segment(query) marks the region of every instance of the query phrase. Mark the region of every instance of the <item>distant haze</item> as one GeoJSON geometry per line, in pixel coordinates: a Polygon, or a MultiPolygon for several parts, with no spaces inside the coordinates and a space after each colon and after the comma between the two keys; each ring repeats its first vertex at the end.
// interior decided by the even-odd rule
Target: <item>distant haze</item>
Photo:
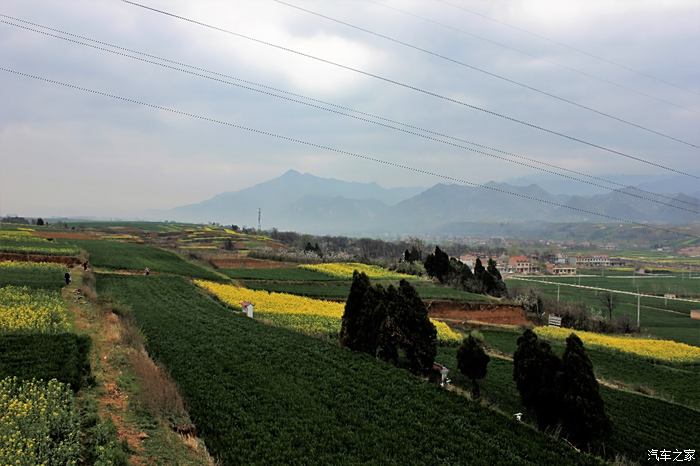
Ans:
{"type": "MultiPolygon", "coordinates": [[[[291,168],[323,177],[395,187],[432,187],[441,179],[158,111],[0,72],[0,214],[134,217],[152,209],[163,211],[252,186],[275,177],[291,168]]],[[[383,33],[698,144],[700,56],[693,48],[700,43],[700,3],[696,0],[612,0],[588,1],[526,0],[482,1],[450,0],[473,10],[617,62],[692,90],[687,92],[432,0],[327,1],[289,0],[294,4],[383,33]],[[385,7],[382,3],[527,52],[521,54],[385,7]],[[578,69],[603,79],[591,79],[550,62],[578,69]]],[[[74,0],[62,2],[3,0],[0,13],[332,102],[588,173],[641,175],[640,183],[663,183],[667,172],[363,76],[114,1],[74,0]]],[[[0,61],[9,68],[269,131],[479,183],[521,180],[525,186],[544,175],[540,172],[318,110],[113,55],[0,23],[0,61]]],[[[265,0],[142,0],[148,4],[436,92],[696,174],[700,173],[699,151],[350,28],[265,0]]],[[[555,193],[606,194],[559,180],[557,185],[541,186],[555,193]]],[[[365,199],[346,208],[369,213],[365,199]]]]}

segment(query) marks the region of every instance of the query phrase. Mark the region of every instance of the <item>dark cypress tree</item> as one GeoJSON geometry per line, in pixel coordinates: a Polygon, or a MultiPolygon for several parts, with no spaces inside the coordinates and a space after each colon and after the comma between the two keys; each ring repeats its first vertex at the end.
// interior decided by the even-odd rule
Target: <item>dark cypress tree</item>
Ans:
{"type": "Polygon", "coordinates": [[[486,270],[487,274],[491,276],[494,279],[489,281],[490,288],[487,292],[493,296],[501,297],[507,295],[507,288],[505,283],[500,272],[497,268],[496,263],[493,259],[489,259],[488,264],[486,270]]]}
{"type": "Polygon", "coordinates": [[[462,343],[458,350],[457,355],[458,368],[462,374],[471,380],[473,385],[472,392],[474,398],[480,398],[480,389],[478,381],[486,376],[487,368],[490,358],[485,352],[480,342],[470,334],[462,343]]]}
{"type": "Polygon", "coordinates": [[[561,361],[552,351],[550,346],[547,342],[539,341],[536,334],[528,328],[517,341],[517,348],[514,354],[514,363],[513,376],[523,404],[536,418],[538,426],[542,430],[556,426],[559,421],[560,393],[558,386],[558,374],[561,368],[561,361]]]}
{"type": "Polygon", "coordinates": [[[357,351],[367,352],[373,355],[376,346],[373,340],[374,335],[371,326],[375,309],[379,303],[377,293],[372,287],[366,274],[355,271],[350,289],[341,323],[340,340],[341,345],[357,351]]]}
{"type": "Polygon", "coordinates": [[[486,271],[486,270],[483,266],[481,259],[478,256],[477,258],[474,265],[474,275],[479,279],[481,279],[481,277],[486,271]]]}
{"type": "Polygon", "coordinates": [[[425,373],[432,368],[437,351],[437,332],[429,317],[427,308],[413,286],[405,280],[401,280],[396,294],[388,298],[393,305],[389,311],[394,317],[400,337],[399,344],[405,353],[411,370],[416,373],[425,373]]]}
{"type": "Polygon", "coordinates": [[[450,270],[450,260],[448,255],[437,246],[433,254],[428,255],[424,264],[426,271],[430,277],[436,278],[442,283],[448,278],[450,270]]]}
{"type": "Polygon", "coordinates": [[[562,358],[562,373],[560,382],[561,392],[561,416],[562,426],[570,441],[581,448],[590,448],[593,443],[607,435],[610,431],[610,422],[605,412],[603,400],[600,395],[598,382],[595,377],[592,364],[586,353],[582,341],[573,333],[566,339],[566,348],[562,358]]]}
{"type": "Polygon", "coordinates": [[[409,254],[410,262],[421,261],[422,259],[422,251],[415,246],[412,246],[410,251],[409,254]]]}
{"type": "Polygon", "coordinates": [[[44,220],[42,218],[38,218],[36,222],[36,225],[39,226],[44,226],[45,224],[44,220]]]}
{"type": "Polygon", "coordinates": [[[488,273],[489,273],[495,278],[500,281],[502,281],[502,277],[500,271],[499,272],[496,265],[496,261],[491,258],[488,261],[487,269],[486,269],[488,273]]]}

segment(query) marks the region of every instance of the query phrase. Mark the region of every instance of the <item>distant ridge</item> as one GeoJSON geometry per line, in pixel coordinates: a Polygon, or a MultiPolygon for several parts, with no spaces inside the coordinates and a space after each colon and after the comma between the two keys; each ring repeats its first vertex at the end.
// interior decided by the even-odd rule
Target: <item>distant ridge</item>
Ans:
{"type": "MultiPolygon", "coordinates": [[[[461,224],[466,229],[478,224],[545,222],[550,223],[605,223],[601,217],[592,215],[582,216],[568,209],[515,197],[502,193],[467,186],[441,183],[428,188],[384,188],[377,184],[342,181],[290,170],[278,177],[241,190],[223,193],[198,203],[174,208],[155,215],[160,219],[197,222],[217,221],[226,224],[257,225],[257,208],[263,211],[263,227],[293,230],[321,234],[378,235],[459,233],[461,224]]],[[[552,194],[534,183],[523,186],[491,182],[489,186],[577,208],[598,211],[603,214],[647,223],[684,224],[700,221],[700,216],[615,192],[591,195],[552,194]]],[[[676,199],[700,205],[699,196],[693,197],[683,194],[674,194],[676,199]]]]}

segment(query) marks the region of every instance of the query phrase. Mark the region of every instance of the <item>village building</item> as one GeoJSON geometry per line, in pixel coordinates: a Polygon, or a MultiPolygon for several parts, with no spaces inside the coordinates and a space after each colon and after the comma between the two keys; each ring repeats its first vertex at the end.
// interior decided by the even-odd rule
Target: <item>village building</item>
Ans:
{"type": "Polygon", "coordinates": [[[546,263],[546,273],[552,275],[576,275],[577,268],[574,266],[564,264],[560,264],[546,263]]]}
{"type": "Polygon", "coordinates": [[[539,268],[538,264],[526,256],[520,255],[522,256],[513,256],[509,258],[508,263],[507,271],[510,273],[525,274],[532,274],[539,273],[539,268]]]}
{"type": "Polygon", "coordinates": [[[610,259],[608,255],[580,255],[576,257],[576,265],[580,267],[589,268],[610,267],[610,259]]]}

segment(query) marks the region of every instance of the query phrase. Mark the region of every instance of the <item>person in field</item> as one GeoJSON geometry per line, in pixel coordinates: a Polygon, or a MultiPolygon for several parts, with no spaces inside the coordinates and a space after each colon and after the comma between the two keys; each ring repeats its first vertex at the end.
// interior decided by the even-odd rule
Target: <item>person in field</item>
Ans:
{"type": "Polygon", "coordinates": [[[69,285],[71,282],[71,275],[70,271],[66,271],[64,275],[65,283],[67,285],[69,285]]]}
{"type": "Polygon", "coordinates": [[[87,271],[88,270],[88,266],[89,266],[87,259],[86,261],[84,261],[83,265],[84,271],[87,271]]]}
{"type": "Polygon", "coordinates": [[[147,266],[144,271],[144,275],[146,275],[146,276],[150,275],[150,270],[147,266]]]}

